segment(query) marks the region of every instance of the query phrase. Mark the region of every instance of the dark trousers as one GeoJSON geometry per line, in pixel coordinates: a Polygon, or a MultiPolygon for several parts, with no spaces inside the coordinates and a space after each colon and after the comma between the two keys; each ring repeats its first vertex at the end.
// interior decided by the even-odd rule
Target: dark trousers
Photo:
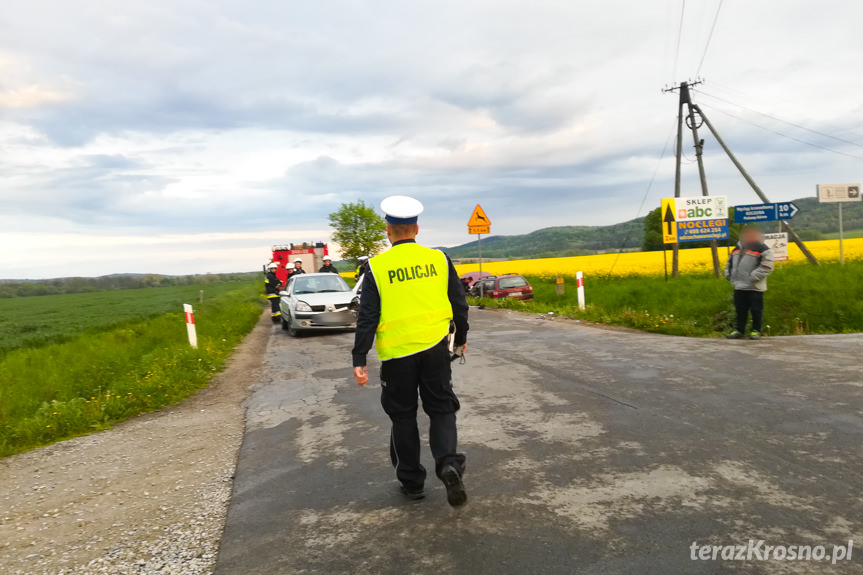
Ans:
{"type": "Polygon", "coordinates": [[[271,294],[267,296],[271,305],[271,314],[273,318],[277,318],[281,316],[280,307],[280,296],[277,294],[271,294]]]}
{"type": "Polygon", "coordinates": [[[397,477],[402,484],[410,488],[422,487],[426,478],[426,471],[420,462],[421,448],[417,421],[418,397],[422,400],[423,409],[430,419],[430,446],[435,462],[436,474],[439,478],[444,466],[452,464],[461,475],[465,467],[465,455],[457,453],[457,438],[456,415],[460,405],[452,387],[450,355],[445,340],[432,348],[411,356],[383,361],[381,369],[382,391],[382,406],[391,420],[390,455],[397,477]]]}
{"type": "Polygon", "coordinates": [[[752,317],[752,330],[760,332],[762,331],[764,305],[763,300],[763,292],[752,290],[734,290],[734,301],[736,312],[736,329],[742,333],[746,331],[747,324],[750,313],[752,317]]]}

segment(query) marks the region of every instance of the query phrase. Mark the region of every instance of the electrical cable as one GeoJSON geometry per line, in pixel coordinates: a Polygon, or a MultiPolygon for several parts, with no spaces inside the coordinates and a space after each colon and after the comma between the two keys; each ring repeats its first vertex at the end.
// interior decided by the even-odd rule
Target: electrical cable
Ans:
{"type": "Polygon", "coordinates": [[[685,11],[686,5],[686,0],[683,0],[681,10],[681,12],[678,30],[678,34],[675,52],[674,62],[671,81],[674,82],[677,70],[681,42],[684,18],[685,11]]]}
{"type": "MultiPolygon", "coordinates": [[[[656,178],[659,169],[668,149],[677,121],[677,117],[675,117],[665,143],[662,150],[658,161],[645,191],[635,217],[636,219],[640,216],[656,178]]],[[[619,259],[621,254],[632,234],[632,230],[630,230],[618,251],[617,256],[613,262],[609,272],[611,274],[619,259]]]]}
{"type": "Polygon", "coordinates": [[[703,53],[700,60],[696,73],[696,77],[700,76],[700,73],[710,45],[717,23],[718,19],[724,0],[719,0],[719,1],[712,25],[707,39],[703,53]]]}
{"type": "Polygon", "coordinates": [[[717,111],[725,115],[756,127],[769,132],[795,141],[809,146],[833,153],[860,160],[863,160],[863,156],[858,156],[830,148],[804,140],[776,130],[766,127],[762,125],[740,117],[723,110],[714,106],[702,103],[701,106],[717,111]]]}
{"type": "Polygon", "coordinates": [[[698,89],[692,90],[708,97],[743,109],[748,111],[791,126],[810,132],[814,134],[841,142],[847,144],[863,148],[863,144],[841,138],[816,130],[807,127],[760,111],[750,107],[721,98],[698,89]]]}

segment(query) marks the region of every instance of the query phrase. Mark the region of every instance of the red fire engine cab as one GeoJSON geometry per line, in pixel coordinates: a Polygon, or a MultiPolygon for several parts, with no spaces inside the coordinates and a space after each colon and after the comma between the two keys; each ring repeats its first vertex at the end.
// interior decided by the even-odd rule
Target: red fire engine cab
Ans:
{"type": "Polygon", "coordinates": [[[277,263],[276,275],[283,284],[287,279],[288,275],[287,268],[293,268],[296,259],[301,259],[303,263],[303,267],[307,273],[317,272],[319,268],[323,265],[323,257],[329,255],[328,246],[326,243],[316,242],[318,243],[310,243],[279,245],[272,246],[272,256],[271,261],[277,263]]]}

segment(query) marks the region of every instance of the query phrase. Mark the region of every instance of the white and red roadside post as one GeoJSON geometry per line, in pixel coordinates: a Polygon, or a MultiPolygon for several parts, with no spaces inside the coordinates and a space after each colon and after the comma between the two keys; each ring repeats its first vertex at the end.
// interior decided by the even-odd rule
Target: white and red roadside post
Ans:
{"type": "Polygon", "coordinates": [[[184,312],[189,342],[192,347],[197,349],[197,338],[192,304],[183,304],[184,312]]]}
{"type": "Polygon", "coordinates": [[[576,276],[577,294],[578,302],[578,306],[580,310],[585,310],[585,299],[584,284],[583,271],[577,271],[576,276]]]}

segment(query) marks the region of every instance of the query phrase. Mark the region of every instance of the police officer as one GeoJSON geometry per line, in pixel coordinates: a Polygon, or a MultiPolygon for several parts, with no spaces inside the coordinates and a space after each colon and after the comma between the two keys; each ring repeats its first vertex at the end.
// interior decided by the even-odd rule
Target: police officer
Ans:
{"type": "Polygon", "coordinates": [[[319,273],[333,273],[337,274],[339,273],[336,268],[332,265],[332,261],[330,256],[324,256],[323,261],[323,266],[319,269],[319,273]]]}
{"type": "Polygon", "coordinates": [[[281,317],[280,306],[280,298],[281,284],[276,274],[276,270],[279,265],[275,262],[271,262],[267,267],[267,273],[265,279],[266,296],[271,305],[271,315],[273,323],[278,323],[281,317]]]}
{"type": "Polygon", "coordinates": [[[294,268],[292,274],[293,275],[301,274],[305,274],[307,272],[302,268],[303,262],[302,258],[298,258],[294,260],[294,268]]]}
{"type": "Polygon", "coordinates": [[[368,381],[367,354],[374,340],[381,366],[382,406],[391,420],[390,455],[402,492],[410,499],[423,499],[426,471],[420,461],[421,446],[417,422],[418,395],[430,420],[430,442],[437,477],[445,484],[449,505],[460,506],[467,502],[467,496],[462,479],[465,467],[465,456],[457,451],[456,411],[461,407],[452,387],[450,341],[452,336],[455,356],[463,356],[468,328],[468,306],[461,283],[449,258],[441,251],[419,246],[415,240],[418,230],[417,220],[424,207],[418,200],[404,196],[391,196],[380,204],[387,221],[387,234],[393,248],[369,260],[358,316],[353,355],[354,375],[360,385],[368,381]]]}

